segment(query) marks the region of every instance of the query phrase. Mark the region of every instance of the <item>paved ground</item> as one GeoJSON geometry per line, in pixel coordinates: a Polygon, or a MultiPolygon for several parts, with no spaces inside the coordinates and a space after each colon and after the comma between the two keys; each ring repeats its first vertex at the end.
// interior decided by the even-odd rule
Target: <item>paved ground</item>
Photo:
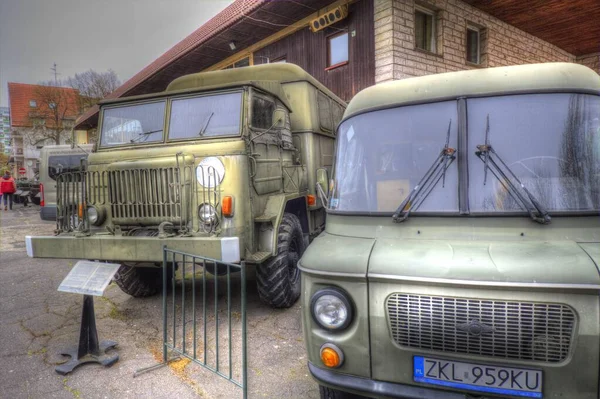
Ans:
{"type": "MultiPolygon", "coordinates": [[[[54,223],[40,221],[37,207],[24,208],[17,204],[12,212],[0,211],[0,398],[230,398],[241,397],[240,390],[221,378],[215,377],[200,366],[185,360],[176,361],[165,367],[134,378],[133,374],[138,369],[156,364],[162,357],[162,315],[161,298],[133,299],[111,283],[103,297],[95,299],[95,306],[99,338],[117,340],[120,359],[113,367],[105,369],[97,365],[85,365],[66,377],[55,374],[54,367],[66,360],[57,352],[78,342],[82,296],[57,292],[57,287],[73,265],[73,260],[49,259],[31,259],[26,256],[24,240],[25,235],[52,235],[54,223]]],[[[272,310],[260,304],[253,280],[248,282],[248,356],[249,398],[318,398],[318,387],[308,374],[301,329],[299,304],[288,310],[272,310]]],[[[177,285],[175,322],[177,334],[177,346],[181,347],[181,288],[186,289],[186,344],[189,351],[192,346],[190,293],[193,288],[191,282],[177,285]]],[[[213,302],[209,300],[209,312],[207,316],[207,359],[214,365],[215,351],[213,302]]],[[[233,296],[232,338],[239,340],[239,309],[233,296]]],[[[218,308],[220,337],[227,336],[226,307],[218,308]]],[[[235,344],[232,357],[234,378],[239,376],[239,344],[235,344]]],[[[228,374],[228,354],[221,339],[220,368],[228,374]]],[[[197,339],[197,354],[203,360],[204,339],[200,328],[197,339]]],[[[198,305],[197,320],[202,327],[201,309],[198,305]]],[[[207,288],[208,298],[214,297],[214,288],[207,288]]],[[[232,288],[239,287],[239,279],[233,279],[232,288]]],[[[227,286],[218,281],[219,293],[227,286]]],[[[202,283],[196,283],[196,291],[201,293],[202,283]]],[[[224,298],[220,293],[218,303],[224,298]]]]}

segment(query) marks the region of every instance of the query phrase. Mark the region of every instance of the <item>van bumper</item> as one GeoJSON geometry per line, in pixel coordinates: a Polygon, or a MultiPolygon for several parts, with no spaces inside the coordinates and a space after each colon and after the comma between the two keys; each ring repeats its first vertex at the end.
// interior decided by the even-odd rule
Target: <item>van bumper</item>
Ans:
{"type": "Polygon", "coordinates": [[[26,236],[26,249],[29,257],[38,258],[88,259],[118,261],[143,262],[162,262],[164,245],[170,249],[185,252],[193,255],[205,257],[230,263],[240,262],[240,239],[236,237],[171,237],[167,238],[149,237],[126,237],[107,234],[96,234],[91,236],[79,237],[66,235],[62,236],[26,236]]]}
{"type": "Polygon", "coordinates": [[[313,377],[319,384],[343,391],[350,392],[370,397],[381,398],[423,399],[466,399],[467,395],[441,390],[437,390],[415,386],[385,382],[338,373],[331,370],[320,369],[308,361],[308,367],[313,377]]]}
{"type": "Polygon", "coordinates": [[[57,206],[44,206],[40,208],[40,216],[42,220],[49,221],[56,221],[57,206]]]}

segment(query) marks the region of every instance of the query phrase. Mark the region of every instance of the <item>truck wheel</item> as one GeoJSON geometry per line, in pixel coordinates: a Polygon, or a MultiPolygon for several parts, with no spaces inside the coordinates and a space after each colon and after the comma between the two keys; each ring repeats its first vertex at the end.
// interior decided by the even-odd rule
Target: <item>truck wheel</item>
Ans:
{"type": "Polygon", "coordinates": [[[305,249],[303,234],[300,222],[294,214],[285,213],[283,217],[278,231],[277,250],[277,255],[265,262],[259,265],[257,269],[257,283],[260,299],[265,303],[276,308],[289,308],[296,302],[300,295],[300,271],[297,266],[298,262],[302,255],[305,249]]]}
{"type": "Polygon", "coordinates": [[[162,268],[156,267],[134,267],[125,265],[121,265],[114,277],[115,281],[122,291],[136,298],[153,296],[161,292],[162,288],[162,268]]]}
{"type": "Polygon", "coordinates": [[[319,386],[320,398],[323,399],[367,399],[362,396],[333,389],[323,386],[319,386]]]}

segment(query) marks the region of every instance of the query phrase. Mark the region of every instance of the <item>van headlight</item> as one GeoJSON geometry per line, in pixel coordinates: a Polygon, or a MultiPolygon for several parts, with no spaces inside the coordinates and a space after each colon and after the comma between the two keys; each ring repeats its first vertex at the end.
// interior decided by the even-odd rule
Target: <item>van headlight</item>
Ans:
{"type": "Polygon", "coordinates": [[[323,328],[327,330],[333,330],[337,331],[345,329],[352,322],[353,312],[350,301],[345,293],[339,289],[331,288],[327,288],[318,291],[312,296],[311,303],[311,310],[314,320],[323,328]]]}
{"type": "Polygon", "coordinates": [[[101,225],[104,221],[105,217],[105,215],[102,209],[97,208],[94,206],[89,206],[87,209],[87,217],[90,224],[97,226],[101,225]]]}
{"type": "Polygon", "coordinates": [[[205,224],[209,225],[213,225],[216,224],[217,220],[217,216],[215,207],[209,204],[204,203],[200,206],[198,210],[198,216],[201,221],[205,224]]]}

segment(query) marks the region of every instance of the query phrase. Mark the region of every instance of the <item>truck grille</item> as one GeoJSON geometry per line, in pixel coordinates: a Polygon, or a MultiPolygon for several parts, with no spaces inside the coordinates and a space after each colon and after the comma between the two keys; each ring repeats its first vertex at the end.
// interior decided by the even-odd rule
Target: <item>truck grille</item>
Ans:
{"type": "Polygon", "coordinates": [[[387,312],[392,338],[399,345],[406,347],[453,353],[460,353],[510,359],[514,359],[555,363],[565,360],[569,353],[575,329],[576,316],[571,307],[563,304],[503,301],[499,300],[473,299],[396,293],[387,298],[387,312]]]}
{"type": "Polygon", "coordinates": [[[168,167],[164,168],[142,169],[131,169],[112,171],[108,171],[108,186],[109,200],[113,223],[134,223],[157,224],[163,221],[180,222],[182,214],[181,197],[182,199],[179,171],[177,167],[168,167]]]}

